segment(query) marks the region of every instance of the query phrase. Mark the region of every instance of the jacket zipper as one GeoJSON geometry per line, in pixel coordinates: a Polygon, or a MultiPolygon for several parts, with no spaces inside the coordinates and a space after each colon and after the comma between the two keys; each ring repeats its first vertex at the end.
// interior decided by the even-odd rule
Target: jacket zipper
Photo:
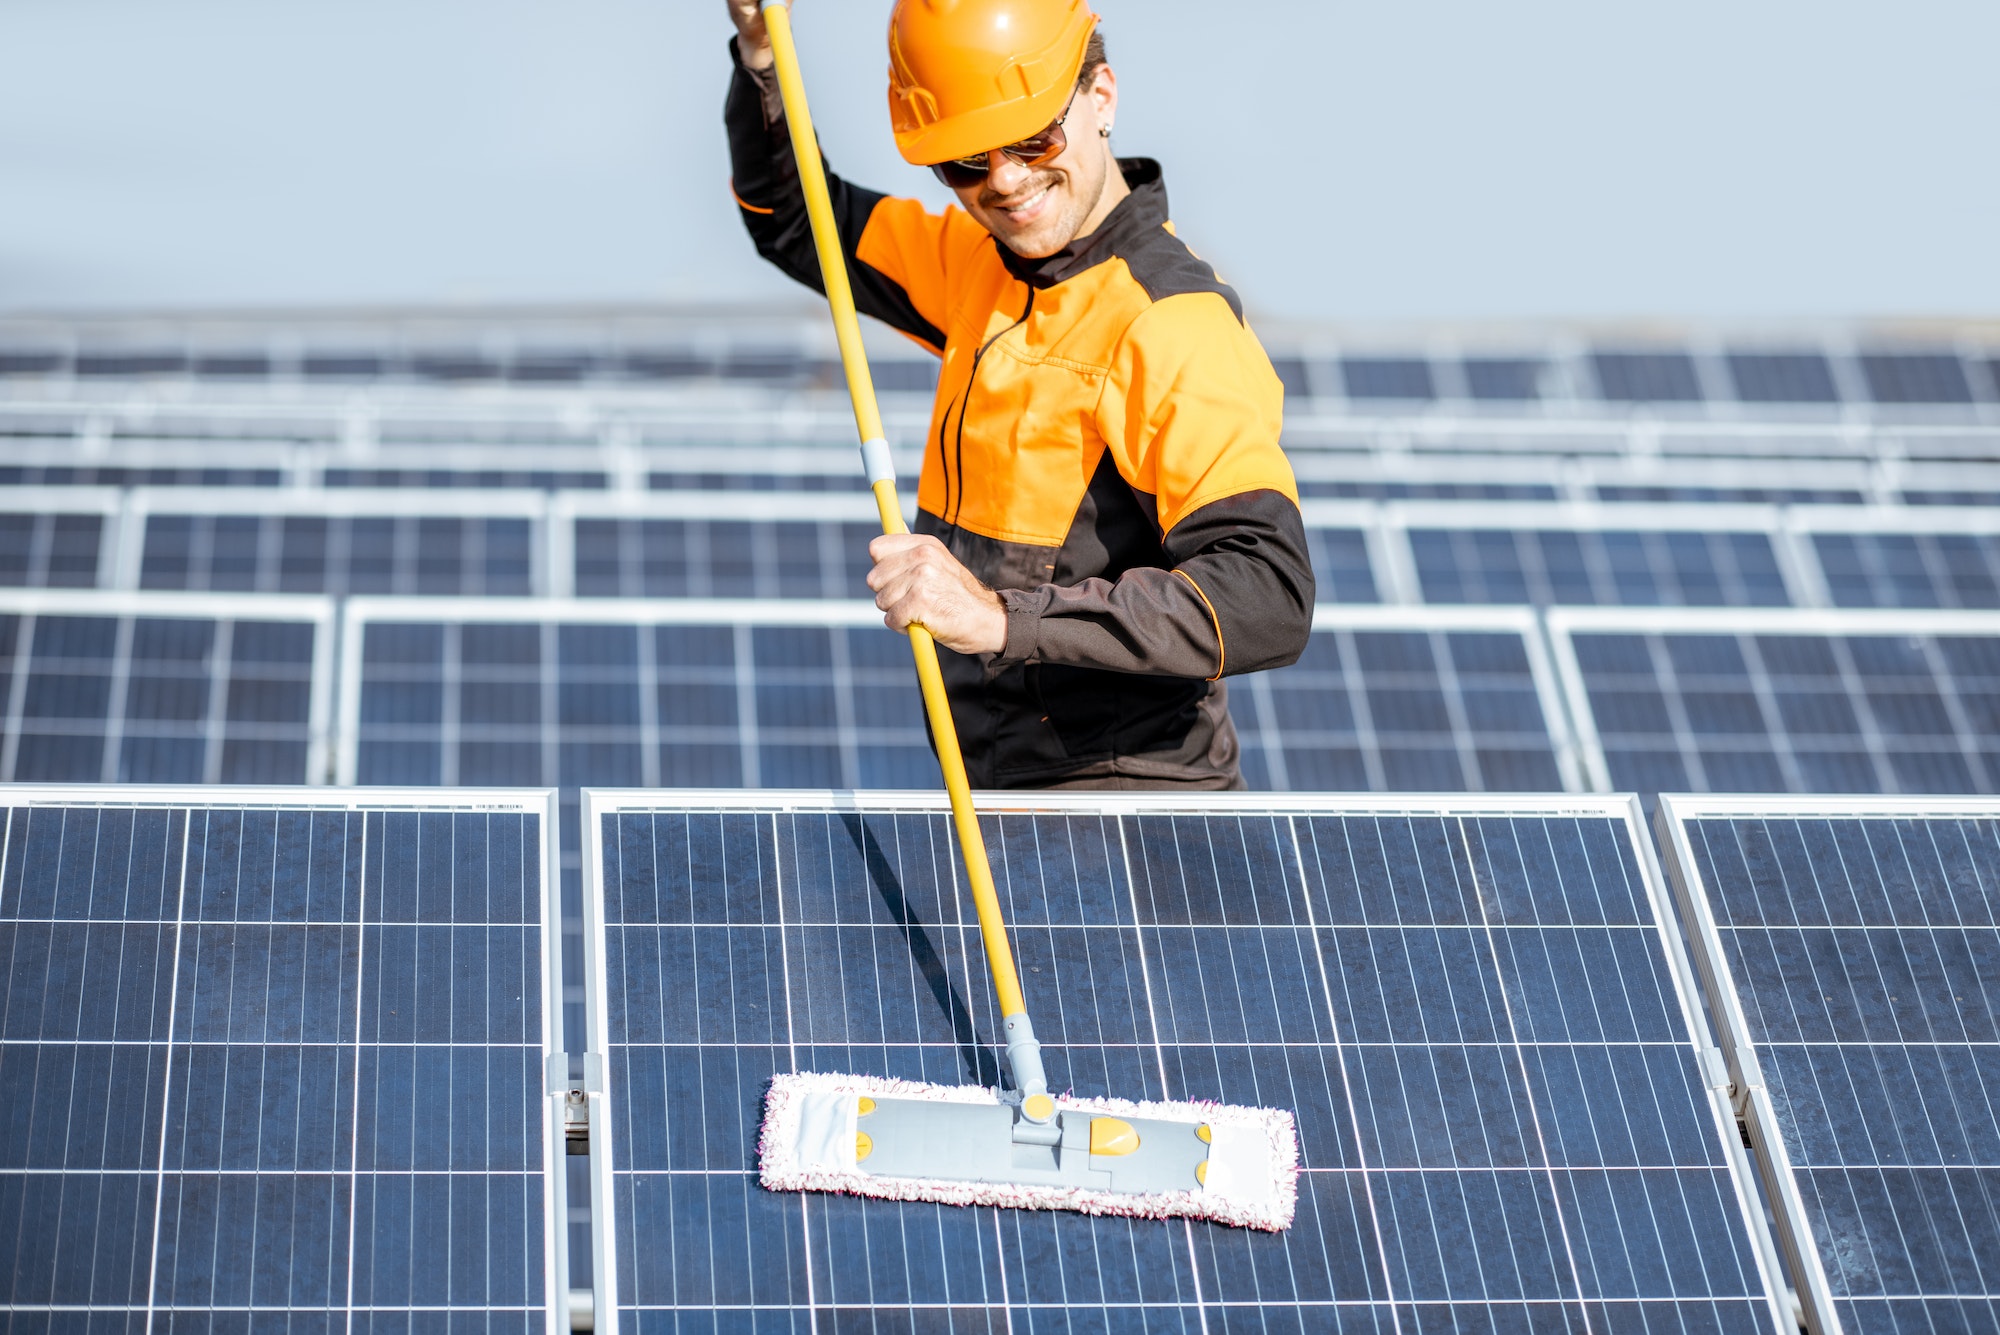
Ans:
{"type": "MultiPolygon", "coordinates": [[[[956,529],[963,496],[963,422],[980,363],[986,351],[1007,334],[1024,325],[1032,313],[1035,291],[1034,287],[1029,287],[1023,312],[1011,325],[995,334],[976,350],[959,407],[958,424],[955,441],[955,469],[958,480],[958,504],[954,506],[950,502],[953,468],[946,468],[948,524],[956,529]]],[[[941,437],[940,444],[941,456],[943,444],[941,437]]]]}

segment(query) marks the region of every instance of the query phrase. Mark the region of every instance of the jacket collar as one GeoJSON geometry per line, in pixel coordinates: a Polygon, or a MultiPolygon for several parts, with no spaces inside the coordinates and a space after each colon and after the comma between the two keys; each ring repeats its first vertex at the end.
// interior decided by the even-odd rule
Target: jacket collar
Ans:
{"type": "Polygon", "coordinates": [[[1117,162],[1131,193],[1117,204],[1095,230],[1046,257],[1030,259],[1019,255],[995,238],[994,244],[1008,272],[1037,289],[1049,288],[1117,255],[1128,253],[1140,239],[1168,223],[1169,216],[1161,164],[1149,158],[1123,158],[1117,162]]]}

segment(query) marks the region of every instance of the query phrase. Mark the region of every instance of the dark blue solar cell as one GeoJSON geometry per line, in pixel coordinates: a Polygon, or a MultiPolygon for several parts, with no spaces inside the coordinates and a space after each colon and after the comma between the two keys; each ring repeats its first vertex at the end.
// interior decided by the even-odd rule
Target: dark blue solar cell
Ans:
{"type": "Polygon", "coordinates": [[[362,654],[364,666],[389,665],[427,666],[441,662],[444,628],[438,624],[383,622],[368,624],[364,633],[362,654]]]}
{"type": "Polygon", "coordinates": [[[1947,353],[1863,353],[1859,360],[1872,397],[1877,403],[1950,405],[1973,403],[1973,396],[1964,365],[1955,354],[1947,353]]]}
{"type": "Polygon", "coordinates": [[[498,360],[468,349],[415,353],[409,360],[410,372],[418,379],[445,381],[472,381],[495,379],[502,373],[498,360]]]}
{"type": "Polygon", "coordinates": [[[1676,352],[1604,352],[1592,353],[1590,360],[1596,376],[1601,396],[1609,401],[1631,403],[1658,402],[1698,402],[1704,397],[1693,360],[1688,354],[1676,352]]]}
{"type": "Polygon", "coordinates": [[[1638,674],[1650,679],[1656,670],[1648,637],[1634,634],[1592,634],[1574,637],[1574,649],[1578,662],[1587,673],[1638,674]]]}
{"type": "Polygon", "coordinates": [[[1819,533],[1812,536],[1833,601],[1839,606],[1991,608],[2000,607],[2000,539],[1988,534],[1916,533],[1819,533]]]}
{"type": "Polygon", "coordinates": [[[302,357],[299,364],[301,373],[308,379],[374,379],[389,373],[390,361],[382,355],[362,352],[328,352],[309,353],[302,357]]]}
{"type": "Polygon", "coordinates": [[[193,374],[205,378],[230,379],[262,379],[270,376],[273,360],[266,354],[248,351],[237,352],[222,352],[198,355],[192,361],[193,374]]]}
{"type": "Polygon", "coordinates": [[[508,369],[509,378],[528,383],[572,382],[588,378],[604,363],[599,355],[591,351],[550,349],[517,353],[508,369]]]}
{"type": "Polygon", "coordinates": [[[10,347],[0,350],[0,375],[42,375],[58,373],[68,365],[69,357],[65,351],[10,347]]]}
{"type": "Polygon", "coordinates": [[[74,358],[74,373],[79,376],[98,377],[142,377],[180,374],[186,368],[187,358],[183,352],[165,350],[130,349],[115,351],[81,351],[74,358]]]}
{"type": "Polygon", "coordinates": [[[98,581],[99,555],[103,540],[103,517],[95,514],[0,514],[0,584],[29,587],[93,587],[98,581]]]}
{"type": "Polygon", "coordinates": [[[1272,357],[1272,367],[1282,382],[1286,397],[1303,399],[1312,396],[1307,366],[1304,360],[1296,357],[1272,357]]]}
{"type": "Polygon", "coordinates": [[[1729,636],[1688,634],[1663,636],[1661,641],[1676,673],[1686,677],[1721,677],[1735,679],[1747,677],[1748,665],[1741,645],[1736,638],[1729,636]]]}
{"type": "Polygon", "coordinates": [[[797,670],[827,669],[832,667],[832,637],[830,631],[813,627],[759,626],[752,630],[753,652],[757,666],[762,669],[797,670]]]}
{"type": "Polygon", "coordinates": [[[875,359],[871,366],[872,377],[878,390],[893,393],[931,393],[935,388],[939,371],[939,362],[927,358],[919,360],[895,359],[875,359]]]}
{"type": "Polygon", "coordinates": [[[731,628],[714,626],[662,626],[656,630],[655,661],[663,667],[669,666],[695,668],[733,669],[735,662],[735,633],[731,628]]]}
{"type": "Polygon", "coordinates": [[[1545,363],[1528,359],[1466,358],[1463,365],[1469,391],[1474,399],[1489,401],[1533,401],[1540,398],[1540,386],[1545,363]]]}
{"type": "Polygon", "coordinates": [[[1726,357],[1738,399],[1748,403],[1783,403],[1792,404],[1837,403],[1840,397],[1827,358],[1816,352],[1784,353],[1732,352],[1726,357]]]}
{"type": "Polygon", "coordinates": [[[1350,399],[1428,401],[1437,397],[1428,361],[1410,358],[1370,358],[1348,357],[1341,360],[1341,367],[1345,391],[1350,399]]]}

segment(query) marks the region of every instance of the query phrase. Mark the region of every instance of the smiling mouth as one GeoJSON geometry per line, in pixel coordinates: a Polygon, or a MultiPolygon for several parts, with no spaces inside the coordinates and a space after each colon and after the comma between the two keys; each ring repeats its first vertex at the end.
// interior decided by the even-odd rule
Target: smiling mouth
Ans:
{"type": "Polygon", "coordinates": [[[1046,201],[1056,182],[1048,181],[1040,185],[1031,193],[1017,201],[998,201],[988,206],[994,211],[1005,215],[1015,222],[1024,221],[1038,211],[1046,201]]]}

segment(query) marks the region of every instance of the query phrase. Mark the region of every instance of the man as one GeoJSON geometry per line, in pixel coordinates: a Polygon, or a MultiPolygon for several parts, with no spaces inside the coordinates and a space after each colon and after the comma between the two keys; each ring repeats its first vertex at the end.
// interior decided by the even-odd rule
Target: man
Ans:
{"type": "MultiPolygon", "coordinates": [[[[1283,390],[1231,291],[1172,234],[1159,164],[1113,156],[1109,143],[1119,92],[1086,0],[899,0],[889,23],[891,121],[904,159],[933,169],[960,203],[942,214],[829,177],[858,306],[943,358],[920,481],[916,533],[875,539],[869,584],[892,629],[923,623],[936,637],[968,771],[976,787],[1241,788],[1238,745],[1221,677],[1294,662],[1308,639],[1314,590],[1293,475],[1278,445],[1283,390]]],[[[726,108],[736,200],[759,253],[796,279],[823,291],[766,35],[755,0],[730,0],[736,69],[726,108]]]]}

